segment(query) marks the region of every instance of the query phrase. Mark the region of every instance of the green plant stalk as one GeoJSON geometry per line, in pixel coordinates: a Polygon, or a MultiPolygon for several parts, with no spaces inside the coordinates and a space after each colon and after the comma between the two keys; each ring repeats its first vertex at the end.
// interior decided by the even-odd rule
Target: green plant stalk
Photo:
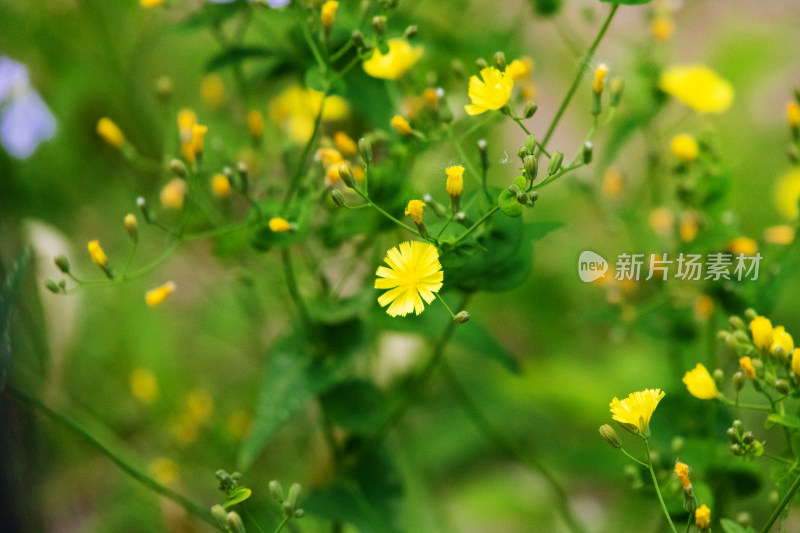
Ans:
{"type": "Polygon", "coordinates": [[[404,223],[399,220],[387,212],[379,206],[372,201],[369,197],[360,191],[356,188],[352,189],[372,207],[384,216],[392,221],[396,224],[413,233],[421,238],[423,238],[419,231],[404,223]]]}
{"type": "Polygon", "coordinates": [[[457,244],[471,233],[492,216],[499,208],[499,206],[495,206],[485,214],[469,228],[461,235],[455,240],[453,244],[457,244]]]}
{"type": "Polygon", "coordinates": [[[780,516],[785,508],[789,503],[800,488],[800,475],[799,474],[792,485],[777,506],[770,517],[761,530],[761,533],[768,533],[771,528],[780,516]]]}
{"type": "Polygon", "coordinates": [[[652,461],[650,457],[650,453],[648,441],[644,439],[647,456],[647,464],[654,486],[657,495],[662,509],[667,520],[673,532],[674,533],[678,533],[672,521],[663,499],[655,473],[652,465],[652,461]]]}
{"type": "Polygon", "coordinates": [[[275,533],[279,533],[288,522],[290,520],[291,516],[287,515],[285,515],[283,519],[277,527],[274,532],[275,533]]]}
{"type": "Polygon", "coordinates": [[[448,139],[451,142],[470,175],[473,179],[477,179],[480,174],[473,165],[469,158],[468,158],[461,145],[457,140],[452,129],[452,125],[448,125],[446,129],[448,139]]]}
{"type": "Polygon", "coordinates": [[[298,310],[301,319],[309,334],[314,335],[315,331],[311,317],[303,300],[300,294],[295,275],[288,247],[284,247],[281,251],[281,256],[284,273],[288,289],[291,297],[298,310]]]}
{"type": "Polygon", "coordinates": [[[224,531],[216,522],[208,510],[184,496],[160,484],[152,478],[127,463],[115,453],[71,419],[51,409],[39,400],[27,394],[12,386],[8,386],[6,390],[26,404],[52,419],[82,436],[91,443],[121,469],[131,477],[155,492],[175,502],[187,511],[220,530],[224,531]]]}
{"type": "Polygon", "coordinates": [[[592,59],[598,46],[605,34],[620,4],[613,4],[609,13],[597,36],[588,49],[582,60],[577,74],[569,90],[550,124],[546,133],[541,143],[542,146],[546,147],[556,128],[582,80],[584,73],[592,59]]]}

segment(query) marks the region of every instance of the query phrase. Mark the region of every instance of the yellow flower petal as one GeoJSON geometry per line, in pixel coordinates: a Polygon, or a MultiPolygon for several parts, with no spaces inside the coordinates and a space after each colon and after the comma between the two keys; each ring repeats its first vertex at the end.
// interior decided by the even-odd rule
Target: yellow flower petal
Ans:
{"type": "Polygon", "coordinates": [[[376,273],[375,289],[390,289],[378,297],[378,302],[383,307],[389,306],[386,312],[392,316],[404,316],[413,311],[418,315],[424,310],[424,302],[431,303],[442,286],[443,277],[437,249],[431,244],[417,241],[403,242],[388,251],[384,262],[390,267],[379,266],[376,273]]]}

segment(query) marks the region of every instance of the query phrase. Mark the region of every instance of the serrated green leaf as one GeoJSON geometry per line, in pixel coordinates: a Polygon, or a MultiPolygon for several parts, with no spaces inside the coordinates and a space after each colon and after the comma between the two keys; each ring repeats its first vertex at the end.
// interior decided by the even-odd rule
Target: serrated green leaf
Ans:
{"type": "Polygon", "coordinates": [[[244,487],[237,487],[230,492],[222,505],[224,509],[242,502],[248,499],[252,494],[252,490],[248,488],[244,487]]]}
{"type": "Polygon", "coordinates": [[[767,418],[765,422],[765,428],[769,429],[777,424],[794,429],[800,429],[800,417],[794,416],[795,415],[772,413],[767,418]]]}

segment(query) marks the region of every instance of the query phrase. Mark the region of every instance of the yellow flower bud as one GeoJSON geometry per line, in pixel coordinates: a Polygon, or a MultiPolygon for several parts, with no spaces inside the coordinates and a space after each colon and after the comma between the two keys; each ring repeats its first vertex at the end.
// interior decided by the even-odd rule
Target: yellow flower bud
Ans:
{"type": "Polygon", "coordinates": [[[671,144],[672,153],[681,161],[687,163],[695,160],[699,154],[699,147],[697,141],[691,136],[687,134],[679,134],[672,139],[671,144]]]}
{"type": "Polygon", "coordinates": [[[155,307],[159,305],[171,294],[176,290],[176,284],[171,281],[147,292],[145,296],[146,304],[152,307],[155,307]]]}
{"type": "Polygon", "coordinates": [[[334,0],[329,0],[321,7],[321,20],[323,24],[326,28],[330,28],[335,18],[335,14],[339,4],[339,2],[334,0]]]}
{"type": "Polygon", "coordinates": [[[692,242],[696,237],[698,232],[699,226],[698,220],[696,215],[691,213],[686,213],[681,219],[679,231],[682,242],[692,242]]]}
{"type": "Polygon", "coordinates": [[[685,490],[692,486],[689,477],[689,468],[687,464],[680,462],[676,462],[674,470],[685,490]]]}
{"type": "Polygon", "coordinates": [[[445,171],[447,176],[446,187],[448,195],[452,198],[458,198],[461,196],[463,188],[463,179],[464,167],[460,165],[456,165],[446,168],[445,171]]]}
{"type": "Polygon", "coordinates": [[[216,173],[211,179],[211,190],[214,195],[219,198],[224,198],[230,195],[231,190],[231,186],[230,181],[227,176],[221,173],[216,173]]]}
{"type": "Polygon", "coordinates": [[[275,217],[269,220],[269,227],[271,231],[276,232],[286,232],[290,231],[291,227],[290,223],[284,219],[279,217],[275,217]]]}
{"type": "Polygon", "coordinates": [[[192,140],[191,138],[192,149],[195,155],[195,156],[199,154],[203,151],[204,139],[204,135],[207,133],[208,129],[206,126],[195,124],[192,128],[192,140]]]}
{"type": "Polygon", "coordinates": [[[184,180],[180,178],[174,178],[160,191],[160,200],[163,207],[167,209],[172,209],[179,210],[183,208],[186,191],[186,184],[184,180]]]}
{"type": "Polygon", "coordinates": [[[695,514],[696,524],[698,528],[702,531],[706,531],[710,526],[710,509],[704,504],[695,510],[695,514]]]}
{"type": "Polygon", "coordinates": [[[105,253],[101,247],[98,240],[93,240],[88,243],[88,250],[90,254],[92,261],[99,266],[105,270],[108,266],[108,259],[105,253]]]}
{"type": "Polygon", "coordinates": [[[404,135],[412,135],[412,129],[409,123],[403,117],[399,115],[395,115],[391,120],[390,124],[400,133],[404,135]]]}
{"type": "Polygon", "coordinates": [[[140,0],[140,5],[144,7],[152,7],[154,6],[163,4],[163,0],[140,0]]]}
{"type": "Polygon", "coordinates": [[[130,388],[133,395],[140,403],[147,405],[152,404],[158,395],[158,384],[156,379],[152,372],[143,368],[137,368],[132,371],[130,378],[130,388]]]}
{"type": "Polygon", "coordinates": [[[741,368],[745,374],[749,379],[755,379],[756,375],[756,370],[752,363],[752,359],[748,356],[746,356],[739,359],[739,363],[741,368]]]}
{"type": "Polygon", "coordinates": [[[181,141],[185,143],[191,142],[193,126],[197,123],[197,117],[193,110],[189,109],[182,109],[178,112],[177,119],[181,141]]]}
{"type": "Polygon", "coordinates": [[[795,348],[791,354],[791,363],[792,371],[796,374],[794,375],[800,376],[800,350],[795,348]]]}
{"type": "Polygon", "coordinates": [[[334,136],[334,144],[339,151],[346,156],[349,157],[353,156],[358,153],[358,145],[352,138],[342,131],[337,131],[334,136]]]}
{"type": "Polygon", "coordinates": [[[735,254],[743,254],[747,256],[755,255],[758,250],[757,242],[752,239],[744,237],[739,237],[730,242],[728,246],[729,251],[735,254]]]}
{"type": "Polygon", "coordinates": [[[757,316],[749,324],[753,341],[756,347],[763,350],[767,350],[771,347],[773,340],[773,328],[770,320],[765,317],[757,316]]]}
{"type": "Polygon", "coordinates": [[[787,103],[787,119],[789,124],[791,128],[796,129],[800,126],[800,105],[796,100],[792,100],[787,103]]]}
{"type": "Polygon", "coordinates": [[[657,40],[662,41],[668,40],[673,34],[675,29],[673,20],[669,17],[665,16],[657,16],[651,21],[650,28],[651,35],[657,40]]]}
{"type": "Polygon", "coordinates": [[[784,353],[787,354],[791,353],[794,349],[794,342],[792,336],[786,332],[784,326],[776,326],[773,330],[773,341],[770,347],[770,352],[774,354],[778,347],[782,348],[784,353]]]}
{"type": "Polygon", "coordinates": [[[247,115],[248,128],[251,136],[256,139],[260,139],[263,135],[264,131],[264,121],[263,116],[261,112],[257,110],[250,110],[247,115]]]}
{"type": "Polygon", "coordinates": [[[343,160],[342,154],[337,150],[330,148],[321,148],[316,151],[315,159],[322,161],[326,165],[336,165],[340,164],[343,160]]]}
{"type": "Polygon", "coordinates": [[[700,399],[716,399],[718,390],[715,382],[704,365],[698,363],[694,369],[685,374],[682,381],[686,384],[688,391],[694,396],[700,399]]]}
{"type": "Polygon", "coordinates": [[[132,213],[128,213],[124,218],[124,223],[126,230],[133,241],[136,242],[138,238],[138,222],[136,216],[132,213]]]}
{"type": "Polygon", "coordinates": [[[534,63],[530,57],[522,57],[522,58],[513,60],[505,69],[506,74],[516,81],[528,78],[533,70],[534,63]]]}
{"type": "Polygon", "coordinates": [[[224,84],[221,77],[214,73],[209,73],[202,78],[200,84],[200,93],[202,98],[211,109],[219,109],[225,102],[226,96],[224,84]]]}
{"type": "Polygon", "coordinates": [[[422,223],[422,219],[423,209],[426,204],[419,200],[411,200],[408,204],[404,214],[410,215],[414,221],[418,225],[422,223]]]}
{"type": "Polygon", "coordinates": [[[606,64],[602,63],[597,66],[594,72],[594,77],[592,86],[592,90],[597,94],[602,93],[604,86],[604,81],[605,77],[608,72],[608,68],[606,64]]]}
{"type": "Polygon", "coordinates": [[[107,117],[103,117],[98,121],[96,129],[97,133],[110,145],[119,149],[124,145],[125,141],[124,135],[117,125],[107,117]]]}

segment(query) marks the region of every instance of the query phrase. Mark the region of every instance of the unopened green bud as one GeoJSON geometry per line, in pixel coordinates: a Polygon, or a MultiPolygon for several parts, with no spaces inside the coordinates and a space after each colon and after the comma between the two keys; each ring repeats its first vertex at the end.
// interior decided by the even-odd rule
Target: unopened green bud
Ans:
{"type": "Polygon", "coordinates": [[[737,419],[732,422],[732,427],[737,433],[737,435],[742,435],[743,431],[743,424],[741,420],[737,419]]]}
{"type": "Polygon", "coordinates": [[[375,16],[372,20],[372,24],[375,31],[378,36],[383,37],[386,32],[386,16],[375,16]]]}
{"type": "Polygon", "coordinates": [[[47,279],[44,285],[50,291],[55,294],[57,294],[61,292],[61,290],[57,283],[51,279],[47,279]]]}
{"type": "Polygon", "coordinates": [[[168,76],[160,76],[156,81],[155,89],[157,97],[162,101],[165,102],[169,100],[172,94],[173,87],[171,78],[168,76]]]}
{"type": "Polygon", "coordinates": [[[234,511],[232,511],[227,514],[226,519],[226,525],[231,533],[246,533],[245,527],[240,516],[234,511]]]}
{"type": "Polygon", "coordinates": [[[177,159],[172,159],[169,164],[169,169],[172,174],[183,179],[186,175],[186,168],[185,164],[181,161],[177,159]]]}
{"type": "Polygon", "coordinates": [[[724,378],[724,371],[721,369],[715,369],[713,372],[713,379],[719,386],[724,378]]]}
{"type": "Polygon", "coordinates": [[[742,440],[743,444],[747,445],[751,445],[755,440],[754,433],[753,435],[752,431],[748,431],[742,436],[742,440]]]}
{"type": "Polygon", "coordinates": [[[284,501],[284,496],[283,489],[279,481],[275,480],[271,480],[269,483],[269,490],[271,495],[274,499],[280,503],[284,501]]]}
{"type": "Polygon", "coordinates": [[[58,281],[58,287],[60,288],[61,292],[66,292],[66,280],[62,279],[58,281]]]}
{"type": "Polygon", "coordinates": [[[757,374],[760,374],[763,369],[764,364],[762,360],[753,358],[755,359],[751,359],[751,363],[755,369],[757,374]]]}
{"type": "Polygon", "coordinates": [[[784,395],[789,394],[790,390],[789,384],[786,380],[782,379],[778,379],[775,383],[775,387],[778,392],[784,395]]]}
{"type": "Polygon", "coordinates": [[[128,213],[124,218],[124,223],[127,233],[135,244],[138,240],[138,222],[135,215],[132,213],[128,213]]]}
{"type": "Polygon", "coordinates": [[[304,510],[302,509],[296,509],[294,513],[294,517],[299,519],[304,517],[304,510]]]}
{"type": "Polygon", "coordinates": [[[497,51],[493,57],[494,65],[498,70],[505,71],[506,67],[506,59],[504,53],[501,51],[497,51]]]}
{"type": "Polygon", "coordinates": [[[621,100],[625,87],[625,83],[623,79],[619,78],[613,78],[610,83],[610,107],[614,108],[618,106],[621,100]]]}
{"type": "Polygon", "coordinates": [[[357,49],[361,49],[365,47],[365,43],[364,41],[362,32],[358,30],[354,30],[351,35],[351,40],[353,44],[357,49]]]}
{"type": "Polygon", "coordinates": [[[789,362],[789,354],[780,346],[776,346],[773,351],[773,354],[776,358],[781,364],[785,364],[789,362]]]}
{"type": "Polygon", "coordinates": [[[552,176],[558,172],[561,167],[563,161],[564,155],[561,151],[555,151],[552,155],[548,168],[548,174],[552,176]]]}
{"type": "Polygon", "coordinates": [[[140,196],[136,198],[137,205],[142,213],[145,220],[148,224],[152,222],[152,217],[148,206],[146,202],[145,198],[140,196]]]}
{"type": "Polygon", "coordinates": [[[734,338],[738,343],[743,344],[749,344],[750,340],[748,334],[741,330],[737,330],[732,334],[734,338]]]}
{"type": "Polygon", "coordinates": [[[334,203],[337,207],[347,207],[344,197],[341,191],[337,189],[331,189],[330,194],[332,199],[334,203]]]}
{"type": "Polygon", "coordinates": [[[732,444],[729,448],[731,452],[732,453],[737,456],[742,456],[744,452],[740,444],[732,444]]]}
{"type": "Polygon", "coordinates": [[[485,139],[481,139],[477,141],[477,146],[478,146],[481,164],[482,169],[484,170],[488,169],[489,165],[488,152],[488,144],[485,139]]]}
{"type": "Polygon", "coordinates": [[[479,70],[482,70],[488,67],[488,64],[485,59],[481,58],[477,58],[479,59],[476,59],[476,65],[479,70]]]}
{"type": "Polygon", "coordinates": [[[282,503],[282,510],[285,516],[293,516],[294,512],[294,510],[288,500],[283,502],[282,503]]]}
{"type": "Polygon", "coordinates": [[[522,192],[519,186],[513,183],[508,187],[509,192],[510,192],[516,196],[517,195],[521,192],[522,192]]]}
{"type": "Polygon", "coordinates": [[[583,163],[587,165],[591,163],[593,155],[593,145],[590,141],[586,141],[583,146],[582,151],[582,157],[583,163]]]}
{"type": "Polygon", "coordinates": [[[525,140],[524,149],[527,155],[532,155],[535,153],[536,145],[536,139],[534,135],[528,135],[525,140]]]}
{"type": "Polygon", "coordinates": [[[242,160],[237,165],[237,171],[239,178],[239,184],[240,192],[246,195],[249,190],[249,174],[247,166],[242,160]]]}
{"type": "Polygon", "coordinates": [[[748,322],[752,322],[758,315],[754,309],[750,308],[748,308],[744,313],[746,321],[748,322]]]}
{"type": "Polygon", "coordinates": [[[528,101],[525,105],[523,113],[524,118],[528,119],[532,117],[536,112],[538,110],[538,106],[536,102],[532,101],[528,101]]]}
{"type": "Polygon", "coordinates": [[[539,195],[538,191],[531,191],[528,196],[529,196],[531,207],[535,203],[539,196],[539,195]]]}
{"type": "Polygon", "coordinates": [[[538,158],[534,155],[526,155],[523,159],[523,165],[528,179],[531,183],[536,179],[538,172],[538,158]]]}
{"type": "Polygon", "coordinates": [[[344,163],[339,166],[339,175],[341,179],[346,186],[350,188],[355,188],[355,181],[351,170],[349,164],[344,163]]]}
{"type": "Polygon", "coordinates": [[[521,204],[522,205],[527,205],[529,201],[528,197],[526,193],[522,191],[521,191],[517,193],[516,198],[517,202],[521,204]]]}
{"type": "Polygon", "coordinates": [[[739,435],[733,427],[727,429],[726,434],[732,444],[738,444],[740,441],[739,435]]]}
{"type": "Polygon", "coordinates": [[[217,505],[212,506],[211,511],[212,516],[220,527],[225,528],[227,527],[227,513],[221,505],[217,504],[217,505]]]}
{"type": "Polygon", "coordinates": [[[743,511],[736,514],[736,522],[744,528],[748,528],[752,522],[752,517],[747,511],[743,511]]]}
{"type": "Polygon", "coordinates": [[[296,509],[302,494],[302,489],[301,484],[295,483],[290,486],[287,500],[290,504],[293,510],[296,509]]]}
{"type": "Polygon", "coordinates": [[[746,383],[746,377],[742,371],[737,371],[733,376],[733,380],[734,388],[737,392],[741,391],[746,383]]]}
{"type": "Polygon", "coordinates": [[[729,318],[729,323],[732,329],[737,330],[743,331],[747,331],[747,327],[743,320],[739,317],[734,315],[729,318]]]}
{"type": "Polygon", "coordinates": [[[70,274],[70,265],[69,261],[67,257],[63,255],[59,255],[54,258],[54,262],[61,272],[65,274],[70,274]]]}
{"type": "Polygon", "coordinates": [[[621,443],[617,434],[613,427],[608,424],[603,424],[599,429],[600,435],[614,448],[621,448],[621,443]]]}
{"type": "Polygon", "coordinates": [[[359,151],[362,159],[367,166],[371,163],[373,156],[372,145],[370,140],[365,137],[359,138],[358,145],[359,151]]]}
{"type": "Polygon", "coordinates": [[[469,321],[471,317],[469,313],[465,310],[462,310],[455,315],[453,319],[457,324],[463,324],[469,321]]]}
{"type": "Polygon", "coordinates": [[[417,35],[418,31],[418,27],[415,25],[411,25],[406,28],[406,29],[404,33],[405,38],[408,40],[414,39],[417,35]]]}

